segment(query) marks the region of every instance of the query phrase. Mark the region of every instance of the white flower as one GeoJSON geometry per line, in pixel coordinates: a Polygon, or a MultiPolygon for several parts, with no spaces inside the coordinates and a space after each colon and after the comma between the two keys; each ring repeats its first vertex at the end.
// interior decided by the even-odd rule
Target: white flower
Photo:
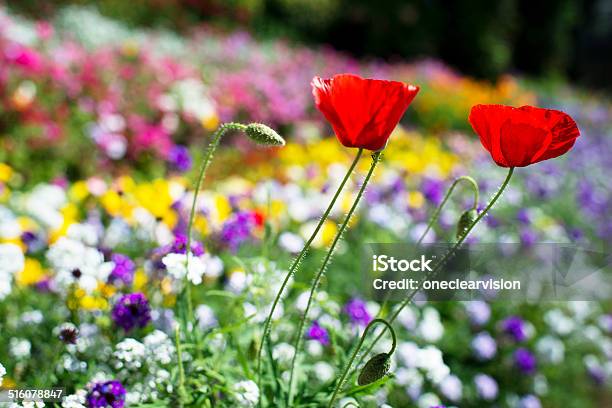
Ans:
{"type": "Polygon", "coordinates": [[[112,356],[116,359],[115,364],[116,369],[126,368],[129,370],[134,370],[142,367],[144,359],[145,359],[147,352],[144,344],[132,338],[126,338],[116,345],[116,349],[112,356]]]}
{"type": "Polygon", "coordinates": [[[6,239],[18,238],[22,233],[22,228],[17,218],[13,214],[10,210],[5,207],[0,205],[0,238],[8,238],[6,239]]]}
{"type": "Polygon", "coordinates": [[[17,359],[28,358],[31,352],[31,343],[27,339],[13,338],[10,341],[9,351],[11,355],[17,359]]]}
{"type": "Polygon", "coordinates": [[[406,330],[410,331],[414,330],[416,326],[417,320],[415,313],[411,307],[407,307],[402,310],[398,316],[397,320],[406,330]]]}
{"type": "Polygon", "coordinates": [[[76,241],[79,241],[89,246],[93,246],[97,245],[99,237],[98,234],[98,229],[94,226],[90,224],[84,224],[77,223],[69,225],[66,235],[67,237],[76,241]]]}
{"type": "Polygon", "coordinates": [[[240,407],[254,407],[257,405],[259,398],[259,390],[257,385],[254,381],[248,380],[243,381],[233,384],[234,398],[240,407]]]}
{"type": "Polygon", "coordinates": [[[226,284],[226,290],[230,291],[230,292],[238,294],[244,291],[251,282],[253,277],[245,275],[244,271],[239,270],[232,272],[226,284]]]}
{"type": "Polygon", "coordinates": [[[219,324],[218,323],[213,309],[206,305],[197,305],[195,312],[198,322],[198,326],[201,330],[205,331],[215,327],[219,324]]]}
{"type": "Polygon", "coordinates": [[[20,247],[14,244],[0,244],[0,277],[8,277],[24,269],[25,261],[24,256],[20,247]]]}
{"type": "Polygon", "coordinates": [[[549,311],[544,315],[544,319],[548,326],[558,334],[563,336],[568,334],[574,330],[576,325],[574,321],[570,318],[565,315],[560,309],[554,309],[549,311]]]}
{"type": "Polygon", "coordinates": [[[205,265],[206,275],[211,278],[217,278],[222,274],[224,266],[223,261],[219,257],[215,256],[211,256],[210,254],[206,253],[200,257],[205,265]]]}
{"type": "Polygon", "coordinates": [[[304,245],[304,239],[298,235],[290,232],[283,232],[279,237],[279,246],[288,252],[292,253],[296,253],[300,252],[304,245]]]}
{"type": "Polygon", "coordinates": [[[7,373],[5,368],[0,362],[0,386],[2,385],[3,379],[3,378],[6,374],[7,373]]]}
{"type": "Polygon", "coordinates": [[[333,379],[335,372],[334,368],[330,364],[326,362],[321,361],[313,364],[313,370],[316,380],[321,383],[325,383],[333,379]]]}
{"type": "Polygon", "coordinates": [[[307,340],[306,343],[305,347],[306,351],[310,356],[314,357],[318,357],[322,355],[323,351],[323,347],[321,343],[319,341],[315,340],[307,340]]]}
{"type": "Polygon", "coordinates": [[[62,404],[62,408],[86,408],[85,404],[86,400],[86,390],[79,390],[74,394],[66,396],[62,404]]]}
{"type": "Polygon", "coordinates": [[[44,319],[44,317],[41,311],[37,310],[35,310],[31,311],[25,312],[21,315],[20,320],[23,324],[33,324],[33,325],[41,323],[44,319]]]}
{"type": "Polygon", "coordinates": [[[165,365],[171,363],[174,357],[175,351],[175,347],[173,342],[167,334],[160,330],[155,330],[144,338],[144,344],[147,349],[147,357],[149,364],[156,363],[163,364],[165,365]]]}
{"type": "Polygon", "coordinates": [[[444,363],[442,353],[440,350],[433,346],[428,346],[419,350],[417,354],[417,362],[416,366],[427,371],[427,376],[432,382],[437,384],[450,374],[450,368],[444,363]]]}
{"type": "Polygon", "coordinates": [[[419,347],[415,343],[411,342],[401,342],[398,346],[396,355],[400,363],[409,368],[416,367],[418,363],[418,357],[419,347]]]}
{"type": "Polygon", "coordinates": [[[460,380],[457,376],[453,375],[449,375],[443,379],[439,386],[441,392],[445,397],[454,402],[456,402],[460,400],[462,396],[462,384],[460,380]]]}
{"type": "Polygon", "coordinates": [[[561,363],[564,359],[565,349],[564,343],[559,339],[555,337],[551,336],[545,336],[538,340],[536,345],[536,349],[538,353],[544,361],[555,364],[561,363]]]}
{"type": "Polygon", "coordinates": [[[436,342],[441,339],[444,333],[444,327],[440,321],[440,317],[438,311],[428,306],[423,312],[423,317],[418,329],[421,336],[424,340],[431,342],[436,342]]]}
{"type": "Polygon", "coordinates": [[[285,343],[281,343],[274,346],[272,353],[273,359],[282,365],[288,364],[293,358],[295,352],[295,348],[291,344],[285,343]]]}
{"type": "Polygon", "coordinates": [[[0,244],[0,301],[11,293],[13,276],[15,273],[20,272],[24,269],[25,259],[20,247],[14,244],[0,244]]]}
{"type": "Polygon", "coordinates": [[[95,248],[84,245],[82,242],[64,237],[62,237],[48,249],[47,258],[52,267],[56,270],[55,280],[61,285],[66,287],[72,283],[77,282],[79,286],[89,293],[96,289],[100,281],[106,281],[111,272],[114,267],[114,262],[104,262],[104,255],[95,248]]]}
{"type": "Polygon", "coordinates": [[[57,229],[61,227],[64,221],[64,217],[59,210],[66,204],[66,195],[64,190],[60,187],[55,185],[43,184],[35,187],[28,197],[25,203],[26,211],[42,222],[44,224],[51,229],[57,229]]]}
{"type": "Polygon", "coordinates": [[[429,408],[440,405],[440,399],[435,394],[431,393],[425,393],[419,398],[417,402],[417,406],[420,408],[429,408]]]}
{"type": "Polygon", "coordinates": [[[187,271],[186,264],[187,258],[187,254],[170,253],[162,258],[162,262],[165,266],[169,274],[177,280],[181,280],[186,277],[189,281],[195,285],[199,285],[202,281],[202,277],[206,271],[206,266],[203,261],[192,253],[189,253],[189,271],[187,271]]]}

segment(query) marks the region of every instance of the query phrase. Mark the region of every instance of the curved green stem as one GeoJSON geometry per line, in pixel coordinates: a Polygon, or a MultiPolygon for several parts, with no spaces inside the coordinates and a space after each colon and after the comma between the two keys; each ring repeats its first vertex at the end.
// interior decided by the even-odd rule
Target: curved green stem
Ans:
{"type": "MultiPolygon", "coordinates": [[[[493,206],[500,197],[507,186],[514,172],[514,168],[511,166],[504,181],[496,193],[484,209],[467,229],[463,235],[459,238],[455,244],[432,269],[428,276],[435,274],[446,262],[463,243],[474,227],[480,222],[493,206]]],[[[402,311],[410,302],[416,294],[418,290],[414,290],[399,306],[388,321],[392,324],[402,311]]],[[[378,341],[382,338],[386,329],[384,329],[369,347],[366,355],[370,352],[378,341]]]]}
{"type": "Polygon", "coordinates": [[[304,334],[304,326],[317,289],[322,277],[336,247],[352,216],[357,207],[376,166],[380,159],[381,151],[372,154],[372,164],[357,195],[353,204],[336,234],[320,268],[314,279],[310,292],[308,302],[299,324],[296,337],[294,343],[294,354],[292,359],[289,383],[288,406],[292,406],[293,392],[293,386],[296,362],[299,354],[304,334]]]}
{"type": "Polygon", "coordinates": [[[279,290],[277,293],[264,325],[263,335],[259,345],[257,365],[258,381],[259,388],[261,389],[261,372],[262,352],[267,338],[270,332],[271,321],[275,310],[290,279],[294,274],[303,258],[329,215],[352,173],[363,153],[363,149],[360,148],[351,165],[345,175],[328,206],[311,235],[300,252],[291,265],[279,290]]]}
{"type": "Polygon", "coordinates": [[[474,192],[473,209],[477,209],[479,198],[479,188],[477,183],[472,177],[468,176],[460,176],[455,180],[447,191],[442,201],[438,206],[434,212],[425,230],[417,241],[417,245],[420,245],[422,241],[433,225],[437,220],[440,214],[442,209],[450,197],[457,184],[462,181],[464,181],[470,184],[474,192]]]}
{"type": "MultiPolygon", "coordinates": [[[[189,269],[189,258],[191,254],[192,232],[198,195],[207,170],[210,164],[215,151],[219,144],[221,137],[229,130],[245,131],[246,126],[238,123],[226,123],[221,125],[213,135],[212,140],[208,148],[205,156],[200,166],[199,173],[194,192],[187,230],[186,262],[185,267],[187,272],[189,269]]],[[[191,282],[186,278],[185,294],[187,301],[187,315],[182,317],[185,330],[188,330],[187,321],[193,321],[193,307],[191,291],[191,282]]]]}
{"type": "MultiPolygon", "coordinates": [[[[421,244],[423,240],[434,224],[437,220],[440,214],[442,209],[450,197],[457,184],[462,181],[469,183],[472,188],[474,195],[472,209],[477,210],[479,199],[479,188],[477,182],[472,177],[464,175],[455,179],[450,187],[447,191],[442,201],[435,210],[430,219],[426,228],[416,243],[417,246],[421,244]]],[[[390,292],[384,297],[382,305],[377,316],[380,317],[386,308],[389,300],[390,292]]]]}
{"type": "Polygon", "coordinates": [[[371,321],[365,329],[359,342],[349,361],[340,378],[338,382],[328,405],[328,408],[331,408],[336,399],[337,395],[341,389],[353,363],[358,353],[362,346],[370,328],[374,326],[377,323],[381,323],[385,325],[387,329],[391,332],[392,338],[392,345],[391,349],[388,354],[389,356],[393,354],[396,348],[397,342],[396,335],[394,330],[390,324],[386,320],[377,318],[371,321]]]}

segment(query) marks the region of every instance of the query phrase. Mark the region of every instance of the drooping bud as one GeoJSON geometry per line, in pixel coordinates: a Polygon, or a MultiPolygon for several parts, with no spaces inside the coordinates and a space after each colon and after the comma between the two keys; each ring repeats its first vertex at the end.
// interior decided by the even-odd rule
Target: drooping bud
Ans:
{"type": "Polygon", "coordinates": [[[461,216],[457,224],[457,230],[456,235],[457,239],[461,238],[466,232],[469,227],[473,224],[477,217],[478,213],[476,209],[471,209],[464,212],[461,216]]]}
{"type": "Polygon", "coordinates": [[[386,353],[382,353],[376,355],[369,360],[365,365],[362,370],[358,378],[358,384],[359,386],[370,384],[383,378],[388,372],[390,368],[390,355],[386,353]]]}
{"type": "Polygon", "coordinates": [[[271,128],[266,125],[259,123],[251,123],[246,126],[245,132],[248,137],[256,143],[261,145],[272,146],[285,146],[285,141],[275,130],[271,128]]]}

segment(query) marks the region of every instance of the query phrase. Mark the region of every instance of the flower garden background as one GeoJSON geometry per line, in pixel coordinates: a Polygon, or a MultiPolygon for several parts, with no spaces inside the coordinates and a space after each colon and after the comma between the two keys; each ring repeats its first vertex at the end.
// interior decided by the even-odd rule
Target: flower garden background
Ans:
{"type": "MultiPolygon", "coordinates": [[[[329,77],[344,72],[417,84],[421,90],[391,137],[362,202],[340,242],[310,311],[292,406],[311,407],[324,406],[364,329],[380,312],[380,304],[364,297],[357,251],[367,242],[416,242],[453,179],[466,173],[476,178],[485,203],[504,178],[504,171],[493,164],[466,119],[474,104],[539,105],[570,113],[582,133],[569,155],[518,170],[503,197],[469,238],[480,242],[575,242],[605,251],[612,236],[612,180],[612,106],[607,98],[567,86],[503,76],[494,84],[461,75],[437,60],[392,63],[354,59],[330,48],[295,46],[281,40],[261,41],[242,31],[225,32],[201,25],[181,35],[163,30],[134,29],[99,15],[93,8],[67,7],[49,21],[33,21],[0,9],[0,376],[2,388],[64,387],[69,395],[62,407],[284,406],[296,324],[306,306],[310,282],[361,184],[371,161],[363,157],[273,316],[263,381],[258,377],[256,361],[267,315],[292,260],[301,251],[355,155],[339,144],[313,102],[310,83],[313,76],[329,77]],[[189,216],[198,167],[219,124],[261,122],[273,128],[287,141],[284,147],[258,148],[235,131],[225,135],[201,189],[195,216],[189,269],[184,266],[189,216]],[[192,284],[194,337],[177,331],[184,279],[192,284]]],[[[611,405],[612,310],[609,302],[418,302],[404,309],[395,323],[398,341],[389,376],[363,387],[348,381],[337,406],[446,407],[598,407],[611,405]]],[[[427,240],[452,241],[459,216],[471,203],[471,192],[459,190],[442,212],[427,240]]],[[[387,339],[376,347],[389,350],[387,339]]]]}

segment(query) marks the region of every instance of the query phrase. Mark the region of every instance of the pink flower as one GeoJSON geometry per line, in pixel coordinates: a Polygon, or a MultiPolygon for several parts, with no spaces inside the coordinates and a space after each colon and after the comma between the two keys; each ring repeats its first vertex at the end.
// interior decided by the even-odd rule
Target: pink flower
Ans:
{"type": "Polygon", "coordinates": [[[28,73],[35,74],[40,73],[43,67],[43,61],[41,56],[35,50],[19,44],[14,44],[13,46],[9,46],[5,52],[8,61],[19,67],[28,73]]]}
{"type": "Polygon", "coordinates": [[[54,29],[52,25],[47,21],[40,21],[36,23],[36,31],[39,38],[44,41],[45,40],[49,39],[53,34],[54,33],[54,29]]]}

